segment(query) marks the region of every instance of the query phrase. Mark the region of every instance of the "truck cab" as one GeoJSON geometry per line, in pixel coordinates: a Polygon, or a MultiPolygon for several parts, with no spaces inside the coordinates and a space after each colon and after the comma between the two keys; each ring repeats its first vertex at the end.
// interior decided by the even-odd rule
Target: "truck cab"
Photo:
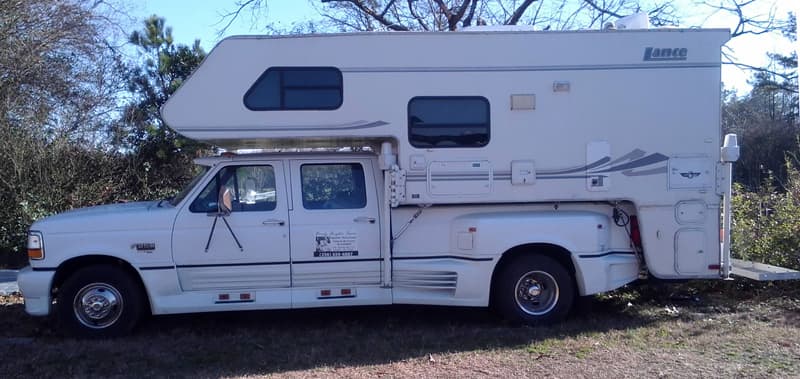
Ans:
{"type": "Polygon", "coordinates": [[[184,191],[173,199],[102,206],[68,212],[38,221],[31,228],[30,236],[41,247],[41,259],[33,259],[20,276],[28,312],[37,315],[49,314],[54,295],[58,298],[56,307],[71,307],[74,327],[103,329],[128,307],[142,307],[125,300],[124,291],[146,292],[135,298],[136,303],[147,303],[153,312],[206,311],[230,308],[241,309],[288,308],[292,306],[318,306],[323,299],[326,305],[365,304],[387,304],[391,302],[391,292],[381,288],[383,258],[380,226],[385,220],[381,215],[382,185],[374,154],[285,154],[204,158],[197,162],[206,168],[184,191]],[[131,283],[116,286],[96,282],[95,274],[109,271],[131,283]],[[366,293],[371,296],[357,296],[357,290],[366,293]],[[322,296],[317,288],[328,289],[322,296]]]}

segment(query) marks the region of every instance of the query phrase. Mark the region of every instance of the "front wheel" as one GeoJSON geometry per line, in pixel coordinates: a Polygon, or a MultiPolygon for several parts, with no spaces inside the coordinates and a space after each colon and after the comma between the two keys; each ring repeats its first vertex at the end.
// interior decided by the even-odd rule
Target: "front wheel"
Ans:
{"type": "Polygon", "coordinates": [[[124,335],[131,331],[141,317],[143,306],[143,297],[138,285],[130,275],[119,267],[108,265],[95,265],[82,268],[69,277],[59,289],[57,301],[57,310],[60,326],[66,334],[78,337],[103,338],[124,335]]]}
{"type": "Polygon", "coordinates": [[[547,256],[533,255],[527,255],[516,258],[502,267],[496,276],[492,295],[494,306],[505,318],[514,323],[520,323],[534,325],[542,325],[560,321],[564,319],[573,305],[575,294],[575,287],[573,278],[561,264],[547,256]]]}

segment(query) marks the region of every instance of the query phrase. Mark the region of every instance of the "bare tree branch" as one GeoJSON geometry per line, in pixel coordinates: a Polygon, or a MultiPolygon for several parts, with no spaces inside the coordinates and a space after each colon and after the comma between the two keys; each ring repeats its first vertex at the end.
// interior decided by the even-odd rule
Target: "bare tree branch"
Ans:
{"type": "Polygon", "coordinates": [[[218,37],[221,37],[239,16],[244,9],[250,7],[257,7],[261,5],[261,0],[241,0],[236,2],[236,9],[227,13],[223,14],[221,17],[222,20],[229,18],[227,23],[217,32],[218,37]]]}
{"type": "Polygon", "coordinates": [[[455,20],[457,22],[463,18],[466,11],[470,2],[470,0],[464,0],[462,4],[458,9],[456,13],[456,14],[453,15],[455,20]]]}
{"type": "Polygon", "coordinates": [[[397,0],[390,0],[387,4],[384,9],[380,14],[381,17],[384,17],[387,12],[392,6],[395,2],[397,0]]]}
{"type": "MultiPolygon", "coordinates": [[[[370,8],[365,5],[363,0],[320,0],[324,3],[335,2],[345,2],[350,3],[356,6],[360,11],[369,16],[380,23],[384,26],[392,30],[399,31],[407,31],[409,30],[406,26],[395,23],[385,18],[384,15],[378,14],[374,9],[370,8]]],[[[256,0],[248,0],[251,1],[258,1],[256,0]]]]}
{"type": "Polygon", "coordinates": [[[715,9],[714,13],[722,11],[734,15],[737,19],[737,23],[731,34],[731,39],[745,34],[758,35],[769,33],[777,29],[780,29],[782,25],[777,24],[775,21],[774,9],[771,9],[767,15],[751,15],[745,8],[756,3],[756,0],[727,0],[728,6],[724,3],[716,4],[706,2],[703,4],[715,9]]]}
{"type": "Polygon", "coordinates": [[[415,0],[407,0],[408,7],[409,11],[412,16],[425,31],[429,31],[430,29],[426,23],[424,22],[423,18],[419,16],[419,15],[414,8],[413,4],[411,3],[415,0]]]}
{"type": "Polygon", "coordinates": [[[448,30],[453,31],[457,29],[458,23],[463,16],[466,10],[470,0],[464,0],[461,6],[458,7],[455,14],[444,2],[444,0],[433,0],[438,6],[441,12],[447,20],[448,30]]]}
{"type": "MultiPolygon", "coordinates": [[[[765,67],[754,66],[740,62],[733,61],[728,58],[730,60],[722,64],[731,65],[743,69],[749,70],[758,73],[762,73],[775,76],[781,78],[787,83],[797,79],[796,71],[793,73],[781,72],[775,71],[765,67]]],[[[774,86],[788,92],[794,93],[798,93],[798,87],[792,85],[779,83],[775,82],[774,86]]]]}
{"type": "Polygon", "coordinates": [[[452,15],[449,8],[447,6],[444,2],[444,0],[434,0],[434,1],[438,6],[441,12],[445,17],[449,19],[452,15]]]}
{"type": "Polygon", "coordinates": [[[591,6],[593,8],[597,11],[603,14],[607,14],[618,18],[624,17],[623,16],[615,12],[609,10],[602,7],[598,6],[594,0],[584,0],[584,2],[591,6]]]}
{"type": "Polygon", "coordinates": [[[514,12],[510,18],[504,23],[507,25],[516,25],[527,9],[531,4],[538,0],[525,0],[514,12]]]}
{"type": "Polygon", "coordinates": [[[463,27],[464,26],[470,26],[472,22],[478,4],[478,0],[472,0],[470,7],[469,12],[462,22],[463,27]]]}

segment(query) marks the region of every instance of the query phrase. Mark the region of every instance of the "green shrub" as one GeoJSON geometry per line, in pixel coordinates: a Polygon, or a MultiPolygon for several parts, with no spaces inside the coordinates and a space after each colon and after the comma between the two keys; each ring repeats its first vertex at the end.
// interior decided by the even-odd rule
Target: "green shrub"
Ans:
{"type": "Polygon", "coordinates": [[[800,171],[788,158],[786,164],[787,179],[780,191],[772,184],[774,180],[773,176],[768,177],[756,192],[747,192],[742,185],[736,184],[734,188],[733,205],[732,253],[734,257],[796,269],[800,269],[800,171]]]}

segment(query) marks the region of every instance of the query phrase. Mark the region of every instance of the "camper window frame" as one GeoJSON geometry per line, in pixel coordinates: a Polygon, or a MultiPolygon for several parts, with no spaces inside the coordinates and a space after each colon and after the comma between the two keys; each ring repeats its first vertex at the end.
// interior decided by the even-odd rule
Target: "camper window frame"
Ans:
{"type": "Polygon", "coordinates": [[[344,97],[343,89],[344,85],[343,76],[341,70],[335,67],[329,66],[276,66],[267,68],[253,83],[244,95],[242,100],[245,107],[252,111],[296,111],[319,110],[335,110],[340,108],[343,103],[344,97]],[[335,106],[325,107],[319,106],[313,107],[293,108],[286,107],[286,89],[297,90],[338,90],[339,101],[335,106]],[[296,72],[309,71],[322,71],[327,70],[333,73],[337,76],[339,85],[289,86],[284,85],[283,80],[283,73],[290,71],[296,72]],[[279,103],[278,107],[268,106],[261,107],[253,106],[247,100],[252,94],[257,86],[271,73],[277,71],[279,76],[278,79],[279,103]]]}
{"type": "Polygon", "coordinates": [[[426,149],[434,149],[465,148],[469,148],[473,149],[486,147],[491,142],[491,104],[487,97],[481,96],[416,96],[409,99],[407,106],[407,135],[409,143],[415,148],[426,149]],[[486,129],[486,142],[478,146],[459,145],[447,146],[430,146],[417,144],[412,138],[412,128],[411,111],[412,103],[416,100],[480,100],[486,104],[486,122],[478,124],[457,124],[447,125],[452,127],[463,126],[481,126],[485,125],[486,129]]]}

